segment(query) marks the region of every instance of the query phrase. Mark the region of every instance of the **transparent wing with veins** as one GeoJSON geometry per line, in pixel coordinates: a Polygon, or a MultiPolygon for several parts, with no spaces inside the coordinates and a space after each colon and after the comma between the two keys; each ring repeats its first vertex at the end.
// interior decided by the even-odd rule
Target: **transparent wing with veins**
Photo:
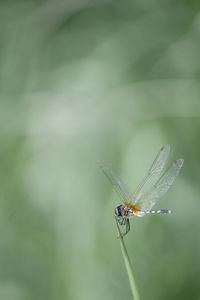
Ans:
{"type": "Polygon", "coordinates": [[[101,166],[101,167],[104,173],[108,178],[115,189],[115,190],[119,196],[123,203],[135,202],[134,197],[130,191],[129,193],[129,191],[122,181],[106,166],[101,166]]]}
{"type": "Polygon", "coordinates": [[[183,159],[179,159],[175,161],[174,161],[172,165],[169,168],[161,177],[157,182],[152,188],[151,190],[142,195],[142,196],[137,202],[136,200],[136,204],[140,206],[140,210],[144,211],[149,210],[153,207],[156,203],[168,190],[178,175],[183,164],[184,160],[183,159]]]}
{"type": "Polygon", "coordinates": [[[173,183],[175,179],[178,175],[182,166],[184,161],[183,159],[179,159],[173,162],[172,166],[161,176],[164,167],[170,152],[170,145],[165,145],[167,146],[161,148],[154,161],[146,176],[137,189],[134,195],[130,192],[121,180],[107,167],[103,165],[101,167],[103,171],[110,181],[119,196],[124,203],[128,203],[131,202],[131,204],[136,205],[142,211],[150,210],[156,203],[168,190],[173,183]]]}
{"type": "Polygon", "coordinates": [[[158,180],[164,167],[169,155],[170,151],[170,145],[165,145],[167,146],[162,147],[158,153],[154,161],[147,174],[139,186],[134,194],[134,198],[136,199],[136,203],[146,194],[148,190],[150,190],[153,186],[158,180]]]}

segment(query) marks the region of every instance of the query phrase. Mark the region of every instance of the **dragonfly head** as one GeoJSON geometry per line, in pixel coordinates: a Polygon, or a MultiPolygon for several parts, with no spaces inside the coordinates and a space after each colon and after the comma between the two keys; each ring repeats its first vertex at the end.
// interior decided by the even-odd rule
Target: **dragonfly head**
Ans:
{"type": "Polygon", "coordinates": [[[122,216],[122,206],[124,205],[119,205],[121,206],[117,206],[115,209],[115,215],[118,217],[122,216]]]}

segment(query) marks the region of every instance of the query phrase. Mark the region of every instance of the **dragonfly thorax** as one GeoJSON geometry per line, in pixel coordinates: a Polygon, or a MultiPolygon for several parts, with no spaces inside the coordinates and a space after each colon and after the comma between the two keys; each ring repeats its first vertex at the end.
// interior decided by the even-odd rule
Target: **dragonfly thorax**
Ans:
{"type": "Polygon", "coordinates": [[[122,216],[122,209],[123,205],[120,205],[116,207],[115,210],[115,215],[118,217],[122,216]]]}

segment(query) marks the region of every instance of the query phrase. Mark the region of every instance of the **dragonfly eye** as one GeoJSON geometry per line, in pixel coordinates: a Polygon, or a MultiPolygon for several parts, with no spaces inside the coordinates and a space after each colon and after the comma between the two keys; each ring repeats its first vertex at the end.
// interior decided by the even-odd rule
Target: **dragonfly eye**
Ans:
{"type": "Polygon", "coordinates": [[[117,217],[122,216],[122,205],[118,206],[115,208],[115,214],[117,217]]]}

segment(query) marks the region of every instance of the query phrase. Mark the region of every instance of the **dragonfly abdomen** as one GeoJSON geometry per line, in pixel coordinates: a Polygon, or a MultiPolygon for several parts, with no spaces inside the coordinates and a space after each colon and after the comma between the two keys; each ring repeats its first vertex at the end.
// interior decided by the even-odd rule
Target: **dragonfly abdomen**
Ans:
{"type": "Polygon", "coordinates": [[[170,214],[173,212],[170,210],[148,210],[146,211],[139,211],[138,215],[143,216],[141,215],[154,214],[170,214]]]}

